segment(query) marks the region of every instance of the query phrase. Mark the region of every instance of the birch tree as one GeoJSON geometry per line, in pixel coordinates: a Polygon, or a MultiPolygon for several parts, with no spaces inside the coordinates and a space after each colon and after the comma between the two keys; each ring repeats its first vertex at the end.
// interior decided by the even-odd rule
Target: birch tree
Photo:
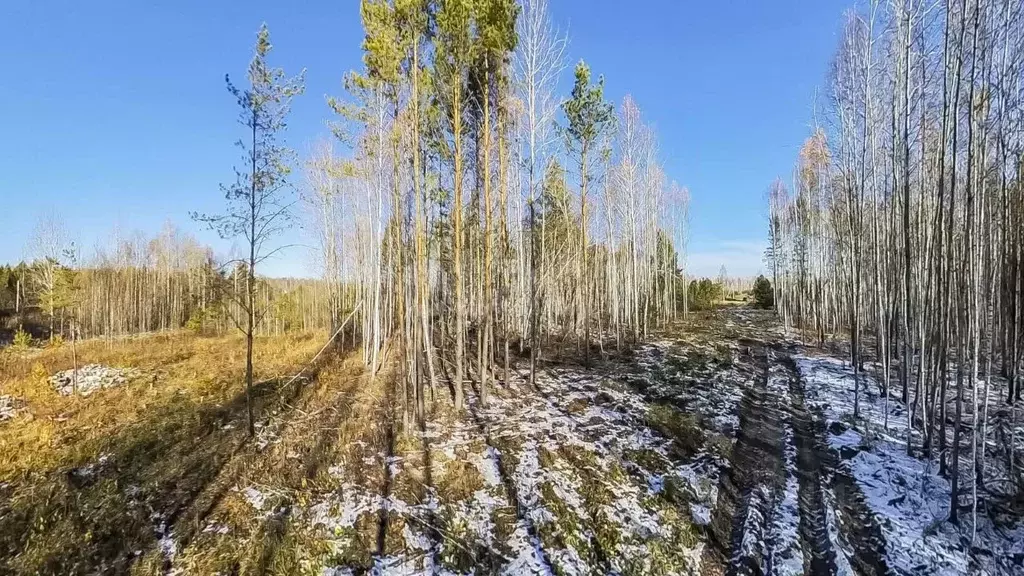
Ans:
{"type": "Polygon", "coordinates": [[[528,215],[529,245],[529,329],[530,351],[530,385],[535,386],[537,360],[540,354],[539,329],[542,302],[538,290],[538,275],[544,272],[539,268],[543,261],[539,252],[537,210],[539,181],[555,140],[553,128],[560,103],[555,95],[557,81],[566,65],[565,52],[568,41],[550,22],[547,0],[524,0],[521,14],[517,22],[518,46],[514,56],[515,85],[517,96],[523,105],[523,126],[526,151],[525,158],[527,178],[526,188],[528,215]]]}

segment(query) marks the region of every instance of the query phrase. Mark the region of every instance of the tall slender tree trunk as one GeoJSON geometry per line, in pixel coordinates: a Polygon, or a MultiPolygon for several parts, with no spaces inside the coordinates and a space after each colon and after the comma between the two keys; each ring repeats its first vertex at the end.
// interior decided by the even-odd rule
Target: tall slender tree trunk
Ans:
{"type": "Polygon", "coordinates": [[[462,211],[463,177],[462,154],[461,79],[456,79],[453,91],[453,105],[454,161],[455,168],[454,179],[454,194],[452,210],[453,230],[453,279],[455,295],[455,374],[453,383],[456,409],[461,411],[464,405],[463,394],[465,339],[465,309],[463,292],[462,233],[462,211]]]}
{"type": "Polygon", "coordinates": [[[587,143],[584,142],[581,151],[581,197],[580,201],[581,211],[580,254],[580,267],[578,275],[578,289],[579,309],[582,313],[583,329],[584,360],[585,364],[589,364],[590,335],[587,273],[588,268],[587,233],[587,219],[586,200],[588,180],[587,165],[587,143]]]}

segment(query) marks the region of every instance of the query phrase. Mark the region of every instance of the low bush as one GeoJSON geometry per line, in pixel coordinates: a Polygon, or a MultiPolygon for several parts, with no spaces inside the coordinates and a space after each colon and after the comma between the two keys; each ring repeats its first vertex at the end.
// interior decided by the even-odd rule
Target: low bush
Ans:
{"type": "Polygon", "coordinates": [[[13,339],[12,344],[15,348],[22,349],[30,347],[32,343],[31,335],[27,332],[19,328],[15,333],[13,339]]]}

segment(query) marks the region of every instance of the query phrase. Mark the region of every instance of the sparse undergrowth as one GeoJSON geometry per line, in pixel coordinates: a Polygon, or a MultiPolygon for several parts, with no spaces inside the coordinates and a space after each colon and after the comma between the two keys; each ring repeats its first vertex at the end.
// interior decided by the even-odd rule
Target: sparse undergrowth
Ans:
{"type": "MultiPolygon", "coordinates": [[[[46,378],[70,363],[65,349],[3,353],[3,392],[12,413],[1,425],[0,573],[269,574],[663,574],[717,573],[729,566],[773,567],[780,574],[800,574],[805,565],[830,571],[918,556],[895,540],[901,524],[878,524],[865,494],[880,502],[857,468],[845,472],[828,446],[850,435],[828,430],[819,410],[827,387],[798,375],[844,377],[840,364],[787,355],[766,314],[735,310],[702,317],[625,357],[588,366],[548,362],[532,388],[522,367],[494,385],[487,405],[481,404],[473,371],[467,384],[467,410],[455,414],[443,387],[433,391],[424,428],[402,424],[396,366],[389,362],[373,379],[364,371],[358,354],[333,356],[319,367],[317,380],[282,388],[279,379],[265,379],[258,388],[258,434],[246,442],[240,380],[241,342],[233,338],[206,339],[183,333],[112,344],[88,342],[79,350],[82,361],[136,369],[141,377],[85,397],[60,397],[46,378]]],[[[289,374],[315,352],[322,340],[311,335],[260,341],[256,352],[265,377],[289,374]]],[[[857,458],[888,457],[890,439],[876,431],[858,437],[857,458]]],[[[832,388],[831,407],[844,412],[842,388],[832,388]]]]}
{"type": "MultiPolygon", "coordinates": [[[[0,353],[0,393],[16,398],[23,408],[0,427],[0,572],[31,573],[88,573],[96,570],[123,571],[141,554],[157,547],[162,532],[238,452],[250,446],[244,439],[244,398],[241,375],[244,342],[240,337],[199,338],[182,332],[134,340],[90,341],[77,346],[79,361],[136,369],[143,375],[125,386],[97,391],[88,397],[58,395],[47,376],[72,367],[71,351],[68,346],[37,351],[6,350],[0,353]]],[[[324,340],[321,335],[306,334],[259,340],[256,351],[260,382],[255,391],[257,411],[262,420],[283,407],[282,379],[311,357],[324,340]]]]}

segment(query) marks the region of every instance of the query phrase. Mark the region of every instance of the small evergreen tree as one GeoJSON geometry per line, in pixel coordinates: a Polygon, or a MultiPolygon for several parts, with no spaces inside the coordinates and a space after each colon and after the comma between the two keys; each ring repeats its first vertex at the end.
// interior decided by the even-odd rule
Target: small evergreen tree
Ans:
{"type": "Polygon", "coordinates": [[[13,309],[15,303],[16,291],[16,281],[13,269],[8,265],[0,266],[0,310],[13,309]]]}
{"type": "Polygon", "coordinates": [[[692,310],[712,310],[723,295],[722,285],[707,278],[701,278],[703,279],[691,281],[688,288],[688,297],[690,306],[692,310]]]}
{"type": "Polygon", "coordinates": [[[567,147],[570,153],[578,162],[580,178],[580,226],[578,282],[579,286],[577,302],[583,324],[584,360],[589,362],[589,306],[586,279],[588,273],[587,242],[587,192],[591,176],[588,161],[600,139],[613,127],[615,118],[613,105],[605,100],[603,95],[604,81],[603,76],[599,77],[596,84],[591,85],[591,72],[586,63],[581,60],[575,68],[575,80],[570,99],[564,102],[562,108],[568,123],[563,130],[567,147]]]}
{"type": "Polygon", "coordinates": [[[757,308],[770,309],[774,307],[774,296],[772,286],[770,281],[762,275],[759,275],[755,281],[753,288],[753,293],[754,303],[757,308]]]}
{"type": "Polygon", "coordinates": [[[236,143],[243,151],[241,168],[236,168],[236,182],[222,187],[228,208],[224,214],[212,215],[193,213],[193,218],[208,225],[226,239],[241,237],[245,239],[248,252],[242,260],[246,266],[244,293],[232,295],[244,314],[244,318],[232,318],[245,335],[247,343],[245,383],[249,436],[255,435],[251,396],[253,377],[252,353],[254,332],[266,313],[263,309],[258,310],[256,267],[280,249],[268,249],[267,242],[287,227],[293,202],[288,194],[290,187],[287,180],[293,153],[281,143],[292,98],[304,91],[303,73],[293,78],[286,78],[282,69],[268,66],[267,57],[272,49],[268,28],[264,23],[259,30],[253,58],[248,67],[249,88],[238,88],[226,77],[227,87],[240,108],[239,121],[246,129],[246,138],[236,143]]]}

